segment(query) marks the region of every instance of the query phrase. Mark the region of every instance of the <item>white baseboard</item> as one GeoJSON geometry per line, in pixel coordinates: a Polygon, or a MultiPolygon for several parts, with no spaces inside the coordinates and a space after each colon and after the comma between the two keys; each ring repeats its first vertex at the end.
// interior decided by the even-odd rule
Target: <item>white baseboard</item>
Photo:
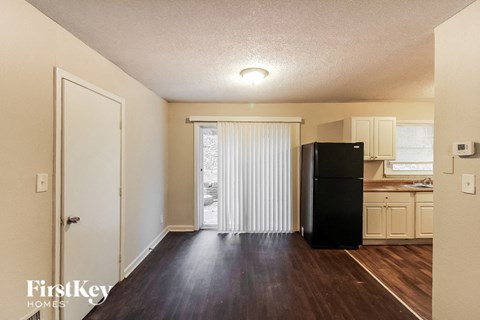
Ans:
{"type": "Polygon", "coordinates": [[[171,225],[164,228],[140,254],[124,269],[124,278],[128,277],[135,269],[146,257],[151,251],[151,249],[154,249],[166,235],[170,232],[190,232],[194,231],[194,225],[171,225]]]}
{"type": "Polygon", "coordinates": [[[169,231],[169,227],[165,227],[152,241],[124,270],[124,276],[125,278],[129,276],[134,270],[146,257],[151,251],[153,249],[158,245],[163,238],[167,235],[169,231]]]}
{"type": "Polygon", "coordinates": [[[172,225],[168,226],[168,231],[171,232],[191,232],[195,230],[195,229],[194,225],[172,225]]]}

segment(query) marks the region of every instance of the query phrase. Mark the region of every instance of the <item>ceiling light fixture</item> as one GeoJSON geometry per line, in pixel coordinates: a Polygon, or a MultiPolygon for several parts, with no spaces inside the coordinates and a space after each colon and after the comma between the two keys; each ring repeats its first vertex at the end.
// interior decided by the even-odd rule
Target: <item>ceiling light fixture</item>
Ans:
{"type": "Polygon", "coordinates": [[[243,79],[250,83],[250,84],[254,85],[258,83],[268,76],[269,72],[267,70],[260,68],[246,68],[248,69],[243,69],[240,73],[243,79]]]}

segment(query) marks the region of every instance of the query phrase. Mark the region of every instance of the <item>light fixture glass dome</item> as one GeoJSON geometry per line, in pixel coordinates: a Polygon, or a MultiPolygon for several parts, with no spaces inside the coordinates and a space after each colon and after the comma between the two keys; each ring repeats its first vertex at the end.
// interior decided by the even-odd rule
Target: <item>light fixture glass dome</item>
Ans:
{"type": "Polygon", "coordinates": [[[267,70],[260,68],[248,68],[241,71],[240,74],[244,80],[245,80],[251,84],[254,85],[258,83],[264,79],[269,74],[267,70]]]}

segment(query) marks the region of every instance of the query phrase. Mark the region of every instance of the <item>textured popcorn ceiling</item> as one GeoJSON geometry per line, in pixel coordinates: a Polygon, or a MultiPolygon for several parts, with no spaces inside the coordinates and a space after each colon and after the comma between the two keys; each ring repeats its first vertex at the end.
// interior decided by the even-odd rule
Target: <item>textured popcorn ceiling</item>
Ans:
{"type": "Polygon", "coordinates": [[[169,101],[218,102],[328,102],[339,101],[432,99],[434,95],[434,28],[474,1],[468,0],[208,0],[28,0],[36,7],[162,97],[169,101]],[[252,86],[240,79],[239,72],[246,67],[264,67],[271,73],[260,85],[252,86]]]}

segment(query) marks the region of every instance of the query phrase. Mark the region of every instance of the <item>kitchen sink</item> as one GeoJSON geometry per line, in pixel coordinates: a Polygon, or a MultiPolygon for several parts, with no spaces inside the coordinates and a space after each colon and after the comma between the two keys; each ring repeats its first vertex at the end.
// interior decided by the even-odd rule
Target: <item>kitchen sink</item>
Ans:
{"type": "Polygon", "coordinates": [[[416,183],[412,183],[414,184],[407,184],[403,185],[404,187],[415,188],[433,188],[433,184],[416,183]]]}

